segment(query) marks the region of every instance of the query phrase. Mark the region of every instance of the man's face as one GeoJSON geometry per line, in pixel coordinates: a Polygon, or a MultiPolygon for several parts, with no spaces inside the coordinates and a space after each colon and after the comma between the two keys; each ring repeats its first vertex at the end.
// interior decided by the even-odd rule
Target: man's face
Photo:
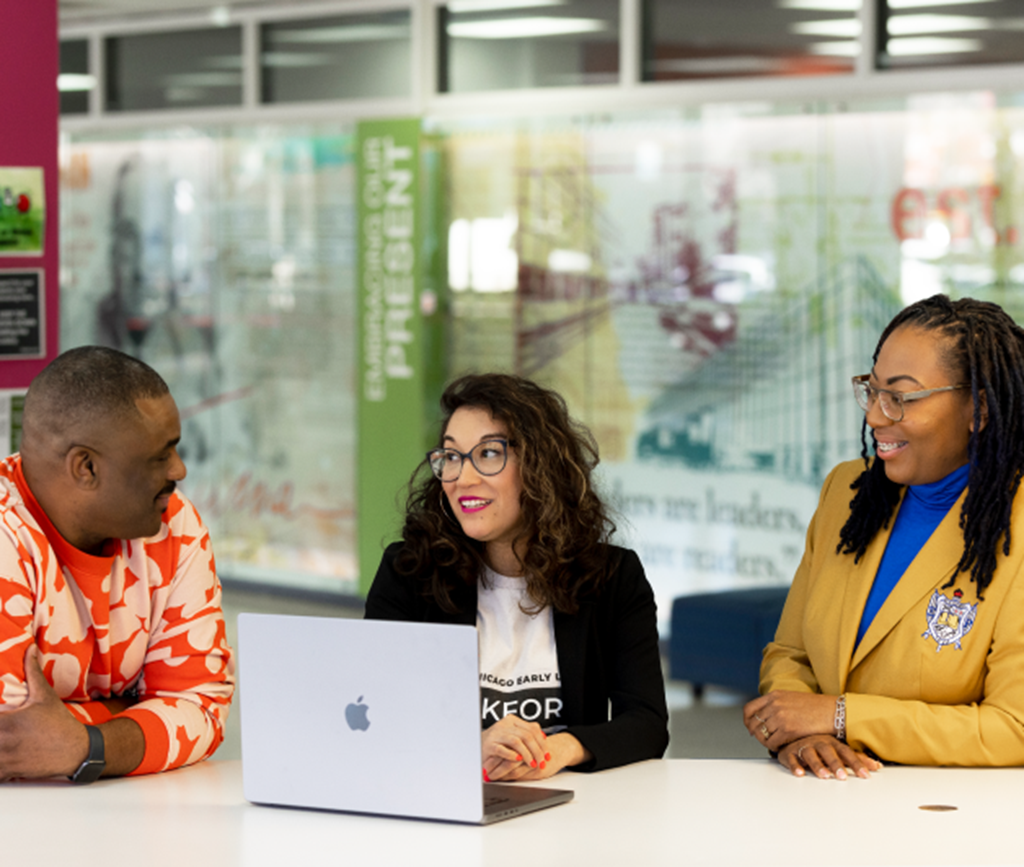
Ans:
{"type": "Polygon", "coordinates": [[[131,418],[117,429],[106,432],[96,458],[99,480],[91,513],[87,520],[92,533],[101,538],[129,539],[150,537],[159,532],[163,513],[176,486],[186,476],[186,468],[176,449],[180,436],[180,419],[176,405],[170,394],[155,398],[145,398],[135,401],[140,416],[131,418]]]}

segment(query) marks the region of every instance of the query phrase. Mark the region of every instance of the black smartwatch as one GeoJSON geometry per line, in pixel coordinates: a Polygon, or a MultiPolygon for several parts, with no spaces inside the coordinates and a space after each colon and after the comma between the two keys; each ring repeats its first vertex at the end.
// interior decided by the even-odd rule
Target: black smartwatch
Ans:
{"type": "Polygon", "coordinates": [[[74,774],[70,778],[73,783],[80,784],[87,784],[96,781],[105,769],[105,747],[103,735],[98,727],[91,725],[85,725],[89,739],[89,751],[86,758],[74,774]]]}

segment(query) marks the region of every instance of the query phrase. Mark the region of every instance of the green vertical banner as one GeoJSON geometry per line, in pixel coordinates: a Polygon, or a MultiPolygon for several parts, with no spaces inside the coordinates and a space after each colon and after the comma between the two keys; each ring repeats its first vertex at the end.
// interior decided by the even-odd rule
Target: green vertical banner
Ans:
{"type": "Polygon", "coordinates": [[[384,545],[399,538],[406,483],[427,447],[425,384],[427,380],[422,299],[422,242],[423,236],[420,173],[420,121],[416,119],[360,122],[358,126],[358,330],[359,336],[358,393],[358,511],[357,525],[360,589],[364,596],[372,582],[384,545]]]}

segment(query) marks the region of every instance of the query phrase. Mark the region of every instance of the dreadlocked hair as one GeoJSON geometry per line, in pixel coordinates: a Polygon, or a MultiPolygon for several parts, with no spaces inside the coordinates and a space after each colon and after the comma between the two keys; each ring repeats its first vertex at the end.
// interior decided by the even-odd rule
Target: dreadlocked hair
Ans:
{"type": "MultiPolygon", "coordinates": [[[[979,599],[992,580],[1000,547],[1005,557],[1011,546],[1010,510],[1024,471],[1024,332],[998,305],[967,298],[953,301],[944,295],[936,295],[905,308],[890,323],[881,336],[873,356],[876,363],[883,344],[898,329],[906,327],[938,332],[941,337],[940,356],[955,383],[971,385],[974,427],[968,442],[969,470],[967,492],[959,519],[965,547],[952,577],[944,587],[951,587],[958,573],[969,573],[979,599]]],[[[887,478],[882,460],[869,460],[866,418],[861,435],[865,470],[850,487],[857,492],[851,502],[851,513],[841,532],[837,552],[854,555],[857,563],[878,530],[887,526],[901,495],[902,487],[887,478]]]]}
{"type": "MultiPolygon", "coordinates": [[[[598,448],[590,430],[570,417],[563,397],[523,377],[501,374],[480,374],[461,377],[449,385],[440,400],[443,413],[439,448],[453,414],[462,407],[484,410],[505,426],[511,460],[503,472],[518,470],[521,475],[520,531],[513,545],[521,564],[529,602],[525,609],[529,614],[549,605],[561,612],[575,614],[583,597],[599,589],[610,569],[608,541],[616,528],[591,482],[591,472],[598,462],[598,448]]],[[[485,544],[467,537],[451,509],[443,487],[424,460],[410,479],[402,537],[404,542],[394,564],[398,572],[418,579],[421,592],[433,598],[445,611],[454,612],[466,608],[484,568],[485,544]]]]}

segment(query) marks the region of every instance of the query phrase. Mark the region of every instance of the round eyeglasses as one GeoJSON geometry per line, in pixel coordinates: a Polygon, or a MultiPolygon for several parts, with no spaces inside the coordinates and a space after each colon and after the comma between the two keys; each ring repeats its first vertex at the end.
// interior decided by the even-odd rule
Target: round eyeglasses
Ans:
{"type": "Polygon", "coordinates": [[[855,398],[858,404],[865,413],[869,411],[876,398],[883,413],[890,421],[898,422],[903,420],[906,403],[925,398],[935,393],[968,388],[967,384],[961,384],[911,392],[902,392],[877,388],[869,383],[870,374],[852,377],[852,384],[855,398]]]}
{"type": "Polygon", "coordinates": [[[465,461],[469,460],[480,475],[487,476],[497,475],[506,467],[509,443],[503,439],[491,439],[479,443],[466,454],[452,448],[440,448],[429,451],[426,457],[435,476],[443,482],[454,482],[460,477],[465,461]]]}

